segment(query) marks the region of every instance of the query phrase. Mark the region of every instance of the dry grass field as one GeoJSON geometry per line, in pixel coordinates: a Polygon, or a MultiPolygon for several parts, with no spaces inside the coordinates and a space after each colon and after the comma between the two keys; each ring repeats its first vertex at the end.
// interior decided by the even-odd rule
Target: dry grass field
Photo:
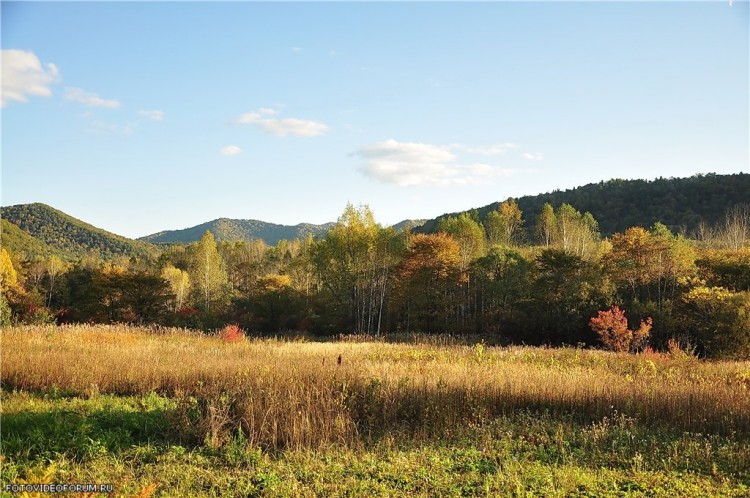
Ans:
{"type": "Polygon", "coordinates": [[[117,483],[120,495],[325,495],[708,496],[746,496],[750,491],[750,362],[704,362],[684,353],[633,355],[571,348],[553,349],[475,345],[341,341],[315,342],[256,339],[233,342],[184,330],[109,326],[29,327],[2,330],[3,446],[3,483],[62,479],[117,483]]]}

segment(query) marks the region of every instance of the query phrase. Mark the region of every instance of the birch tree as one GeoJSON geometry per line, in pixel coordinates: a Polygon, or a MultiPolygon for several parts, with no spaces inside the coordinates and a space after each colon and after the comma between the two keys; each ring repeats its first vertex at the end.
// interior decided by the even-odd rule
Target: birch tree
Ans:
{"type": "Polygon", "coordinates": [[[217,249],[217,244],[211,231],[207,231],[195,247],[190,269],[191,278],[205,312],[209,312],[213,303],[221,298],[228,283],[228,279],[224,261],[217,249]]]}
{"type": "Polygon", "coordinates": [[[167,265],[162,272],[162,278],[168,282],[171,290],[175,297],[174,307],[173,311],[177,311],[184,307],[191,286],[189,273],[171,265],[167,265]]]}

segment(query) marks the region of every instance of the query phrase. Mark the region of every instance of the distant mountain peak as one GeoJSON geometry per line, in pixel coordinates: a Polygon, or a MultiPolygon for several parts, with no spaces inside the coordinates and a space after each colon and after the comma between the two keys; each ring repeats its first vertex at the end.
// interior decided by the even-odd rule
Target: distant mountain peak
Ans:
{"type": "Polygon", "coordinates": [[[276,224],[253,219],[241,219],[219,218],[214,220],[191,227],[179,230],[166,230],[142,237],[138,240],[159,244],[164,243],[189,243],[198,241],[206,231],[210,231],[217,241],[261,240],[270,245],[274,245],[280,240],[288,240],[305,237],[309,235],[317,236],[324,235],[333,224],[329,223],[318,225],[306,223],[302,223],[292,226],[276,224]]]}

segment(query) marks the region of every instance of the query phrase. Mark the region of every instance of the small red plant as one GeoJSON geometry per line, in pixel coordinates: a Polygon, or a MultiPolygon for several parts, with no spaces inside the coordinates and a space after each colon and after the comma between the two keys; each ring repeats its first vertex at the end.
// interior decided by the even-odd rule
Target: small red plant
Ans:
{"type": "Polygon", "coordinates": [[[638,329],[634,331],[628,329],[628,323],[624,311],[615,305],[609,310],[603,311],[599,311],[597,317],[591,318],[589,324],[593,331],[597,332],[603,344],[608,348],[617,352],[635,350],[639,350],[646,346],[652,325],[652,320],[649,316],[645,321],[642,320],[638,329]]]}
{"type": "Polygon", "coordinates": [[[239,342],[245,339],[245,335],[244,333],[237,324],[227,324],[222,330],[219,335],[223,341],[228,342],[239,342]]]}

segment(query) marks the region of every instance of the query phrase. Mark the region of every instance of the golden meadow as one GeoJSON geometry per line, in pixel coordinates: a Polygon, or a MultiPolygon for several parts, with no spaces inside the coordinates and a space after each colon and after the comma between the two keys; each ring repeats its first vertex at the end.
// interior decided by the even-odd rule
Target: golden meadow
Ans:
{"type": "Polygon", "coordinates": [[[501,348],[472,345],[393,344],[384,342],[310,342],[257,339],[234,342],[178,329],[113,326],[19,327],[2,331],[2,383],[5,390],[41,391],[55,389],[70,395],[87,396],[97,393],[141,395],[153,392],[176,398],[198,411],[201,429],[215,446],[239,427],[252,443],[274,449],[312,447],[333,442],[355,447],[366,438],[393,431],[438,438],[454,429],[522,409],[567,413],[590,421],[619,412],[647,424],[662,424],[693,432],[750,434],[750,362],[703,362],[685,354],[630,355],[574,348],[550,349],[512,346],[501,348]]]}
{"type": "Polygon", "coordinates": [[[2,330],[2,483],[107,482],[115,486],[115,496],[634,496],[739,497],[750,494],[750,362],[700,360],[684,352],[631,354],[572,348],[495,347],[443,337],[415,336],[402,343],[352,337],[334,342],[270,339],[243,339],[236,342],[184,329],[116,325],[12,327],[2,330]]]}

